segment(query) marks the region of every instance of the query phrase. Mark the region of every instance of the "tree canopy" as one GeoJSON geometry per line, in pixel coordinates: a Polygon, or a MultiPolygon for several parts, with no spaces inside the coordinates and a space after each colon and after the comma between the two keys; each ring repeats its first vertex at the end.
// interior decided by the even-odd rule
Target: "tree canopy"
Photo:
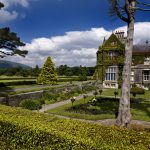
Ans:
{"type": "Polygon", "coordinates": [[[16,54],[20,55],[21,56],[25,57],[25,55],[29,52],[26,50],[21,50],[20,51],[19,46],[24,46],[26,45],[22,42],[21,41],[19,37],[16,36],[18,35],[14,32],[11,32],[9,28],[8,27],[0,29],[0,58],[2,58],[8,56],[12,56],[16,54]]]}
{"type": "MultiPolygon", "coordinates": [[[[29,52],[26,50],[19,50],[18,46],[19,47],[20,46],[24,46],[26,45],[22,42],[21,41],[19,37],[16,36],[18,35],[14,32],[11,32],[9,28],[7,27],[3,28],[1,28],[0,31],[0,58],[6,57],[7,56],[11,56],[17,54],[21,56],[25,57],[25,55],[29,52]]],[[[0,3],[0,8],[1,10],[4,6],[4,5],[1,1],[0,3]]]]}

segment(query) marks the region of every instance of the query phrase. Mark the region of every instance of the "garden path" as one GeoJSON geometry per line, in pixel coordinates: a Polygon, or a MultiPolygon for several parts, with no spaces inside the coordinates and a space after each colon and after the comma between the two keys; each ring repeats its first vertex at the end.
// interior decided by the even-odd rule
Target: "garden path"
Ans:
{"type": "MultiPolygon", "coordinates": [[[[44,105],[43,104],[42,109],[39,110],[39,112],[44,112],[48,110],[53,109],[57,107],[62,106],[66,104],[71,103],[70,99],[69,99],[67,100],[66,100],[54,103],[55,104],[44,105]]],[[[84,94],[82,94],[78,96],[77,95],[76,100],[81,100],[79,99],[83,98],[83,96],[84,94]]],[[[91,96],[92,94],[93,96],[93,92],[90,92],[85,95],[91,96]]]]}
{"type": "MultiPolygon", "coordinates": [[[[109,126],[114,125],[116,120],[115,119],[111,119],[97,120],[91,120],[79,119],[73,118],[66,116],[57,115],[51,114],[59,118],[69,119],[76,120],[84,122],[97,124],[102,125],[109,126]]],[[[57,107],[62,106],[66,104],[71,103],[70,99],[69,99],[67,100],[66,100],[52,104],[47,105],[43,105],[42,107],[43,108],[38,111],[40,112],[44,112],[48,110],[53,109],[57,107]]],[[[132,119],[131,124],[142,125],[146,128],[150,129],[150,122],[143,121],[137,120],[133,120],[132,119]]],[[[82,96],[85,94],[82,94],[78,96],[77,95],[76,100],[79,100],[84,97],[82,96]]],[[[92,96],[93,95],[93,91],[86,94],[89,96],[92,96]]],[[[113,97],[114,99],[114,96],[106,96],[109,97],[113,97]]],[[[45,114],[49,114],[51,113],[47,113],[45,114]]],[[[118,96],[117,98],[119,98],[118,96]]]]}

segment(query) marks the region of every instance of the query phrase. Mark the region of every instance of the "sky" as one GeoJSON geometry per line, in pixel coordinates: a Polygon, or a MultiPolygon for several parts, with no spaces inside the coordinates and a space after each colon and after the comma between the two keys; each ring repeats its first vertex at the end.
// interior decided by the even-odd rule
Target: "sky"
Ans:
{"type": "MultiPolygon", "coordinates": [[[[4,3],[5,5],[4,9],[0,10],[0,27],[10,27],[11,31],[16,32],[17,34],[26,45],[25,47],[20,48],[28,50],[28,54],[25,58],[18,56],[5,57],[5,61],[6,60],[17,62],[28,65],[34,67],[37,65],[42,66],[48,56],[51,56],[56,66],[68,64],[66,65],[71,66],[95,66],[96,62],[96,53],[104,38],[104,37],[108,38],[111,34],[111,33],[119,30],[124,30],[126,33],[126,24],[117,18],[113,18],[109,16],[109,7],[108,0],[0,0],[0,1],[4,3]]],[[[134,40],[134,44],[138,44],[145,43],[146,39],[150,41],[150,12],[137,12],[136,15],[135,31],[134,40]]],[[[144,0],[144,2],[149,2],[149,0],[144,0]]]]}

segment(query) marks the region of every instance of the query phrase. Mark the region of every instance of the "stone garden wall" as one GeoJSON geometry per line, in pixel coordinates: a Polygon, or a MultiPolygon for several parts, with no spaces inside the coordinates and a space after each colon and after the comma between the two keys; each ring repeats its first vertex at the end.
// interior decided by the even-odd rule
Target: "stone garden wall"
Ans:
{"type": "MultiPolygon", "coordinates": [[[[43,93],[43,89],[42,91],[38,91],[34,92],[24,93],[15,95],[11,95],[6,97],[0,97],[0,104],[4,104],[12,106],[19,106],[20,102],[25,99],[30,99],[35,100],[33,99],[38,99],[42,98],[43,93]]],[[[62,87],[56,87],[49,90],[46,90],[46,91],[54,94],[54,93],[58,94],[56,93],[62,93],[60,92],[65,91],[69,90],[67,91],[77,90],[75,89],[79,90],[79,89],[81,90],[88,86],[89,85],[93,84],[90,82],[87,83],[82,85],[83,86],[79,85],[74,85],[72,84],[66,85],[62,87]]]]}

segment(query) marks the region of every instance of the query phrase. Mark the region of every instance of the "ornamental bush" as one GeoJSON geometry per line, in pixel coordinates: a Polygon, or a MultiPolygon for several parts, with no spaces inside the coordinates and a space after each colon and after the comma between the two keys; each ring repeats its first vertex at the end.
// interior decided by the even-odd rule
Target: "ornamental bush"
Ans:
{"type": "Polygon", "coordinates": [[[24,150],[30,149],[31,150],[47,150],[54,149],[67,150],[71,149],[78,150],[121,150],[146,150],[150,149],[150,134],[145,132],[136,132],[131,130],[116,128],[118,127],[106,127],[95,124],[85,123],[83,122],[64,119],[59,119],[55,117],[50,115],[33,112],[19,108],[13,108],[6,106],[0,105],[0,149],[2,150],[6,149],[17,150],[25,149],[24,150]]]}
{"type": "Polygon", "coordinates": [[[133,87],[133,89],[132,87],[130,92],[135,98],[137,94],[142,95],[146,94],[145,93],[145,90],[141,88],[135,87],[133,87]]]}
{"type": "Polygon", "coordinates": [[[21,103],[19,105],[20,107],[31,110],[37,110],[41,108],[42,102],[43,101],[37,100],[33,100],[28,99],[21,101],[21,103]]]}

